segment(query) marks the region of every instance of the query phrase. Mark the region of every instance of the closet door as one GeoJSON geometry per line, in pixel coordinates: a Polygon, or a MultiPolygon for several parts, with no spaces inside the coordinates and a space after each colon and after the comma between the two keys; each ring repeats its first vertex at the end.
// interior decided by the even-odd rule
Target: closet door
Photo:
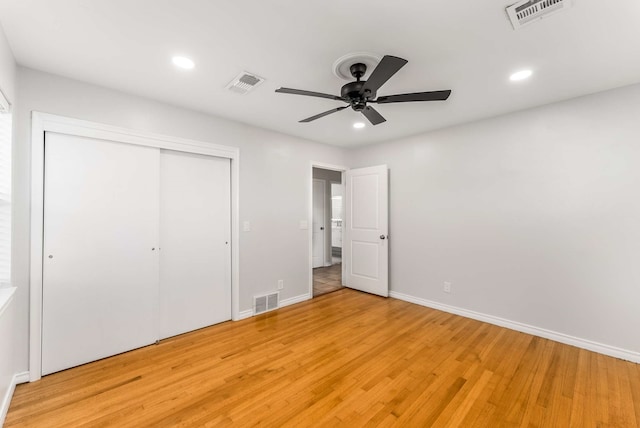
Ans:
{"type": "Polygon", "coordinates": [[[216,157],[162,150],[160,157],[160,337],[165,338],[231,319],[231,285],[230,268],[231,264],[230,203],[230,160],[216,157]]]}
{"type": "Polygon", "coordinates": [[[116,354],[152,343],[157,339],[158,260],[159,149],[52,133],[45,133],[45,170],[42,353],[42,373],[47,374],[116,354]]]}

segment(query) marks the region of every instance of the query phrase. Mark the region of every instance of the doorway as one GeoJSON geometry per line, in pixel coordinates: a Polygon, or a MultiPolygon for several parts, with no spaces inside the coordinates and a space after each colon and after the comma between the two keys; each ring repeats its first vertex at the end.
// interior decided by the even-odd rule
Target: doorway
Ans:
{"type": "Polygon", "coordinates": [[[312,223],[312,296],[317,297],[343,288],[342,271],[343,271],[342,262],[343,190],[343,173],[339,170],[328,169],[313,166],[312,171],[313,192],[312,223]]]}

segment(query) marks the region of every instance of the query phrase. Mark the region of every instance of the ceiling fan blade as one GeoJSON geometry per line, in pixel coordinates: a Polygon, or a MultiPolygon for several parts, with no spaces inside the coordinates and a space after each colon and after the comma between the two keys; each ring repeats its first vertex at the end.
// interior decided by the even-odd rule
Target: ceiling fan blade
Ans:
{"type": "Polygon", "coordinates": [[[348,107],[349,106],[342,106],[344,107],[339,107],[316,115],[299,121],[301,123],[307,123],[323,117],[328,115],[342,110],[348,107]]]}
{"type": "Polygon", "coordinates": [[[316,92],[287,88],[279,88],[274,92],[281,93],[300,95],[317,97],[330,99],[344,101],[341,97],[333,95],[316,92]]]}
{"type": "Polygon", "coordinates": [[[373,71],[366,82],[363,86],[360,92],[361,95],[365,94],[367,90],[374,93],[408,62],[407,60],[393,56],[385,55],[377,66],[373,71]]]}
{"type": "Polygon", "coordinates": [[[360,112],[374,125],[376,125],[385,122],[386,120],[383,116],[372,107],[368,106],[367,106],[360,112]]]}
{"type": "Polygon", "coordinates": [[[369,102],[374,102],[379,104],[384,103],[412,102],[417,101],[443,101],[448,99],[451,93],[451,90],[444,90],[440,91],[422,92],[416,93],[402,94],[378,97],[376,100],[369,102]]]}

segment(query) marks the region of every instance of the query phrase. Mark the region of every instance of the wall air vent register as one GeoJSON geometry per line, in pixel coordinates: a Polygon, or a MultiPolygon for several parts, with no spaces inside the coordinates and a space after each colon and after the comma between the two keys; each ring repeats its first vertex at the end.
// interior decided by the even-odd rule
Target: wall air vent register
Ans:
{"type": "Polygon", "coordinates": [[[524,26],[569,8],[573,5],[573,0],[522,0],[506,8],[507,13],[514,29],[518,29],[524,26]]]}
{"type": "Polygon", "coordinates": [[[270,294],[259,296],[254,296],[254,315],[260,314],[266,312],[279,308],[279,294],[276,292],[270,294]]]}

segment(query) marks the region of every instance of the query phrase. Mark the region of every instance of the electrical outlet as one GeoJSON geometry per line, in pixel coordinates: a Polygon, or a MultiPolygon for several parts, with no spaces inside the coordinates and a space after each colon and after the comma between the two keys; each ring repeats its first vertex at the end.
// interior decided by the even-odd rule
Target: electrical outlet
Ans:
{"type": "Polygon", "coordinates": [[[443,285],[443,291],[446,293],[451,293],[451,282],[444,282],[443,285]]]}
{"type": "Polygon", "coordinates": [[[278,280],[277,284],[277,288],[278,290],[282,290],[284,287],[284,281],[282,280],[278,280]]]}
{"type": "Polygon", "coordinates": [[[251,230],[251,226],[250,221],[244,221],[243,224],[243,231],[246,232],[252,231],[251,230]]]}

